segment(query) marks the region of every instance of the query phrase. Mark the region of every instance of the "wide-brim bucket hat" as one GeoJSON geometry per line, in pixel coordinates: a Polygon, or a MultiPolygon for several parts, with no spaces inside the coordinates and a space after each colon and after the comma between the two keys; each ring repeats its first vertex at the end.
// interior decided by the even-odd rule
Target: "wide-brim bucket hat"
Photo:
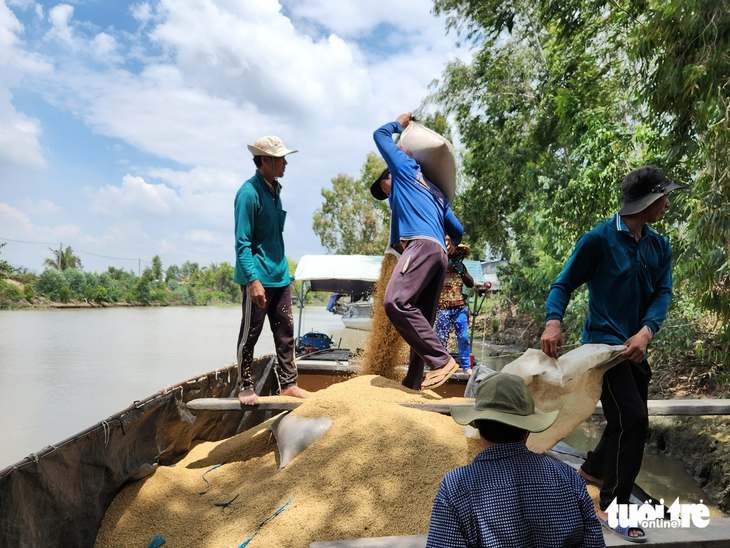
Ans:
{"type": "Polygon", "coordinates": [[[280,138],[272,135],[262,137],[256,140],[253,145],[247,145],[248,150],[252,153],[253,156],[259,156],[282,157],[299,151],[295,149],[291,150],[286,148],[280,138]]]}
{"type": "Polygon", "coordinates": [[[619,211],[619,215],[630,215],[639,213],[664,196],[668,195],[673,190],[684,188],[683,186],[669,180],[657,166],[647,165],[631,171],[624,179],[621,184],[621,189],[623,193],[623,204],[619,211]]]}
{"type": "Polygon", "coordinates": [[[451,406],[451,415],[458,424],[468,425],[477,420],[491,420],[532,432],[541,432],[549,428],[557,418],[559,411],[543,412],[535,407],[533,398],[523,379],[519,376],[501,372],[497,372],[484,379],[478,386],[473,406],[451,406]]]}

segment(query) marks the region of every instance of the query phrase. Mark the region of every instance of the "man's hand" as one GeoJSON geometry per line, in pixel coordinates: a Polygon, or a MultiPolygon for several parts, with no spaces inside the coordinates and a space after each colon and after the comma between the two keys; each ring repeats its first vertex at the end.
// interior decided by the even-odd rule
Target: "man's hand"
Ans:
{"type": "Polygon", "coordinates": [[[264,288],[261,283],[257,278],[249,284],[249,295],[252,301],[257,307],[262,308],[266,307],[266,296],[264,288]]]}
{"type": "Polygon", "coordinates": [[[548,321],[545,329],[541,337],[540,342],[542,351],[547,355],[553,358],[558,358],[560,349],[562,345],[562,332],[560,320],[553,319],[548,321]]]}
{"type": "Polygon", "coordinates": [[[640,331],[623,343],[627,348],[621,355],[628,360],[637,363],[642,362],[646,353],[648,345],[651,340],[653,335],[647,326],[644,326],[640,331]]]}
{"type": "Polygon", "coordinates": [[[411,112],[407,112],[397,117],[396,121],[400,123],[401,127],[404,129],[407,127],[411,120],[411,112]]]}

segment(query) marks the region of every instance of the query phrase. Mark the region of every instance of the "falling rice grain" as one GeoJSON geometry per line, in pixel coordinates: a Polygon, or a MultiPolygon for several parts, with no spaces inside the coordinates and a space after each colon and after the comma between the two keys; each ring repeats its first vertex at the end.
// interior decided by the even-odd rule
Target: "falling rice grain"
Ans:
{"type": "Polygon", "coordinates": [[[409,349],[405,342],[397,332],[388,318],[383,305],[383,299],[388,283],[399,258],[391,253],[386,253],[381,265],[380,275],[375,287],[373,311],[373,326],[365,348],[361,373],[367,375],[378,375],[393,380],[400,380],[403,376],[401,368],[408,360],[409,349]]]}

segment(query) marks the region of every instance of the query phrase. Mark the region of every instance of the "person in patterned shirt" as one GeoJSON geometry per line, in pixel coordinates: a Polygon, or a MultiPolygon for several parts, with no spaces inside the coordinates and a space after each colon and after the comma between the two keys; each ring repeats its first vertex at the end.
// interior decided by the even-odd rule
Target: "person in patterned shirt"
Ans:
{"type": "Polygon", "coordinates": [[[453,328],[456,336],[460,365],[464,373],[471,374],[471,351],[468,332],[469,312],[462,290],[464,286],[472,288],[475,282],[462,261],[472,252],[468,246],[461,244],[454,248],[448,235],[446,235],[447,249],[450,245],[455,251],[448,255],[448,263],[443,286],[439,300],[434,328],[439,339],[444,347],[448,350],[448,343],[451,330],[453,328]]]}
{"type": "Polygon", "coordinates": [[[593,503],[580,476],[567,465],[529,450],[525,444],[530,432],[541,432],[548,429],[557,418],[558,411],[544,413],[534,407],[534,399],[520,376],[499,372],[486,377],[478,386],[474,406],[451,406],[451,415],[458,424],[475,426],[479,431],[484,449],[469,465],[452,470],[443,479],[434,500],[426,548],[564,548],[568,547],[603,548],[605,543],[600,524],[596,516],[593,503]]]}

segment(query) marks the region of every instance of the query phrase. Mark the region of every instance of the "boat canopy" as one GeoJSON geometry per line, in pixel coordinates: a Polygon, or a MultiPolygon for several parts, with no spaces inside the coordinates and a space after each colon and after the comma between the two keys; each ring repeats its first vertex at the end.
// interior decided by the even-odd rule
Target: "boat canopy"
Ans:
{"type": "Polygon", "coordinates": [[[482,266],[482,262],[475,260],[466,260],[466,259],[462,261],[467,270],[472,277],[475,285],[478,289],[484,287],[486,281],[483,270],[482,266]]]}
{"type": "Polygon", "coordinates": [[[354,295],[361,295],[371,293],[375,283],[379,278],[383,256],[357,255],[304,255],[298,263],[294,276],[294,281],[309,282],[311,291],[322,291],[354,295]]]}

